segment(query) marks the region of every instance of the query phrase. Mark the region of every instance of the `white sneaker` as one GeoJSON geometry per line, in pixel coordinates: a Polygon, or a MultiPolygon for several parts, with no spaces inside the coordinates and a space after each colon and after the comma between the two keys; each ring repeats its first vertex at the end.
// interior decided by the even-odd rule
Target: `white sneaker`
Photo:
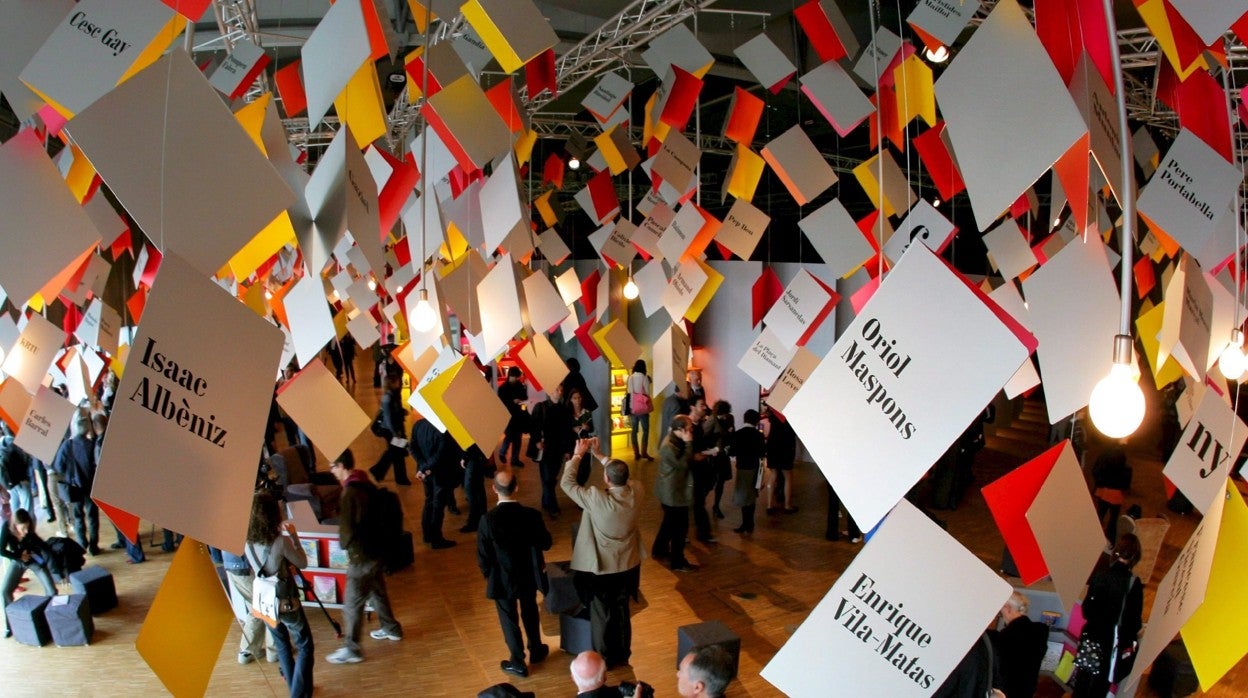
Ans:
{"type": "Polygon", "coordinates": [[[326,661],[332,664],[348,664],[359,663],[363,661],[363,657],[343,646],[326,657],[326,661]]]}
{"type": "Polygon", "coordinates": [[[384,629],[378,629],[370,632],[370,637],[377,640],[401,641],[402,636],[390,632],[384,629]]]}
{"type": "Polygon", "coordinates": [[[245,665],[255,661],[254,656],[248,651],[244,650],[238,652],[237,657],[238,664],[245,665]]]}

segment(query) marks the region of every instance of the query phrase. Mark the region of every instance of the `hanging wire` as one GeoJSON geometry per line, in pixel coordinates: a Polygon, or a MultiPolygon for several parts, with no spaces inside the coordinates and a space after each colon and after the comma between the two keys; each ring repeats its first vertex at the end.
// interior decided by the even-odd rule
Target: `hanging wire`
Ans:
{"type": "MultiPolygon", "coordinates": [[[[1238,333],[1243,320],[1240,315],[1243,274],[1243,258],[1240,252],[1243,245],[1242,206],[1240,202],[1240,192],[1237,188],[1234,213],[1235,223],[1235,235],[1233,256],[1235,269],[1234,281],[1235,291],[1233,295],[1233,333],[1238,333]]],[[[1221,72],[1232,152],[1232,163],[1241,174],[1240,181],[1242,187],[1243,175],[1243,163],[1239,156],[1238,145],[1235,130],[1235,122],[1231,99],[1232,89],[1234,82],[1232,58],[1228,56],[1226,68],[1221,72]]],[[[1232,401],[1232,409],[1237,412],[1243,380],[1237,380],[1232,401]]],[[[1231,422],[1230,443],[1235,443],[1237,423],[1241,420],[1236,419],[1231,422]]],[[[1240,347],[1227,347],[1242,352],[1242,334],[1233,334],[1232,339],[1239,338],[1240,347]]]]}
{"type": "MultiPolygon", "coordinates": [[[[700,88],[695,103],[695,141],[700,152],[702,147],[701,132],[701,90],[700,88]]],[[[702,200],[702,189],[701,170],[702,158],[699,157],[695,169],[695,180],[697,183],[697,189],[695,193],[696,204],[701,208],[702,200]]],[[[699,31],[698,12],[693,14],[694,33],[695,39],[699,36],[699,31]]]]}
{"type": "Polygon", "coordinates": [[[421,223],[420,225],[421,243],[420,279],[421,284],[420,295],[421,299],[427,299],[427,282],[426,263],[428,258],[426,246],[427,236],[427,209],[429,192],[427,164],[428,156],[428,123],[423,112],[427,106],[430,51],[432,32],[432,0],[425,0],[425,32],[423,49],[421,98],[422,106],[420,117],[421,146],[420,161],[421,159],[420,186],[421,223]]]}
{"type": "MultiPolygon", "coordinates": [[[[910,186],[911,178],[911,154],[908,146],[910,126],[913,116],[903,126],[903,143],[907,145],[903,149],[905,157],[906,189],[907,202],[906,211],[910,210],[914,203],[910,198],[911,190],[910,186]]],[[[903,114],[910,116],[908,86],[908,71],[902,70],[902,78],[903,114]]],[[[898,37],[905,36],[904,25],[899,0],[895,4],[898,16],[898,37]]],[[[905,42],[899,50],[899,55],[904,55],[905,42]]],[[[903,57],[902,63],[909,59],[903,57]]]]}
{"type": "Polygon", "coordinates": [[[875,48],[879,25],[882,21],[879,5],[876,0],[869,0],[870,9],[869,14],[872,40],[867,49],[871,51],[873,65],[874,85],[876,96],[876,113],[878,142],[876,151],[877,163],[877,203],[876,236],[878,247],[878,278],[882,281],[884,273],[883,235],[885,218],[884,211],[883,171],[884,125],[879,87],[880,81],[880,74],[878,54],[875,48]]]}

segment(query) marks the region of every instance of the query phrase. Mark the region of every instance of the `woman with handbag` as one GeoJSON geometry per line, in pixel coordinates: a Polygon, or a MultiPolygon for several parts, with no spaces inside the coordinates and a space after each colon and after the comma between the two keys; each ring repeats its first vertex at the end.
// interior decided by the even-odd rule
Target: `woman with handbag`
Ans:
{"type": "Polygon", "coordinates": [[[646,373],[646,362],[639,358],[635,363],[626,384],[627,392],[625,400],[631,424],[631,442],[634,454],[634,460],[653,460],[648,451],[650,428],[650,414],[653,410],[650,393],[651,382],[646,373]],[[640,442],[638,436],[639,427],[641,432],[640,442]]]}
{"type": "Polygon", "coordinates": [[[254,495],[245,555],[256,575],[253,585],[253,607],[265,592],[260,589],[267,584],[275,584],[276,618],[264,618],[270,625],[270,634],[282,674],[287,681],[291,698],[309,698],[313,692],[314,640],[299,597],[301,592],[297,588],[290,566],[300,569],[307,567],[307,559],[292,521],[282,521],[278,501],[269,492],[261,491],[254,495]]]}
{"type": "Polygon", "coordinates": [[[1076,669],[1073,698],[1104,698],[1108,693],[1110,684],[1122,679],[1129,673],[1134,662],[1137,636],[1141,628],[1143,600],[1142,583],[1131,571],[1141,556],[1140,542],[1135,535],[1128,533],[1120,537],[1112,552],[1113,560],[1109,567],[1093,575],[1082,608],[1086,623],[1081,634],[1075,663],[1076,669]]]}

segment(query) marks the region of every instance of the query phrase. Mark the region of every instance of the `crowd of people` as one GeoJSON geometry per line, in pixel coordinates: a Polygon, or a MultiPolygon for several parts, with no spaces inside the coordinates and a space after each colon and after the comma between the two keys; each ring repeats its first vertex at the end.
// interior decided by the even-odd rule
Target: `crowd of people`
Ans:
{"type": "MultiPolygon", "coordinates": [[[[661,521],[649,547],[649,556],[682,573],[699,569],[685,553],[691,539],[708,546],[719,542],[712,520],[733,518],[731,531],[748,541],[754,532],[759,498],[773,517],[796,512],[794,467],[798,438],[782,416],[766,408],[743,410],[739,425],[727,400],[709,402],[697,374],[662,398],[655,480],[639,483],[633,468],[650,460],[650,423],[656,398],[644,361],[638,360],[626,382],[625,409],[633,460],[605,456],[592,424],[597,402],[572,358],[568,377],[533,404],[521,370],[512,366],[497,392],[510,414],[499,451],[489,458],[476,446],[464,450],[451,435],[421,417],[411,424],[403,404],[401,367],[384,359],[378,362],[380,402],[373,433],[384,440],[380,458],[368,469],[358,469],[350,448],[331,460],[329,471],[340,486],[337,521],[340,543],[348,558],[342,617],[342,645],[324,657],[331,664],[364,662],[361,644],[366,606],[379,618],[372,639],[399,642],[404,630],[392,611],[384,572],[388,541],[381,531],[377,484],[389,476],[400,486],[411,485],[406,460],[410,454],[424,491],[420,538],[435,551],[456,545],[442,533],[446,511],[458,514],[455,489],[465,488],[468,514],[460,533],[476,533],[477,559],[488,599],[494,600],[507,655],[498,665],[503,673],[524,677],[551,653],[541,636],[536,595],[548,592],[544,554],[553,544],[547,522],[561,517],[560,493],[581,511],[570,564],[590,620],[592,651],[581,653],[571,665],[572,681],[581,696],[644,695],[644,686],[606,687],[606,671],[629,664],[632,650],[631,604],[638,599],[644,545],[639,523],[647,485],[661,508],[661,521]],[[541,512],[517,500],[525,458],[538,466],[541,512]],[[485,480],[489,479],[497,504],[489,509],[485,480]]],[[[48,465],[17,448],[8,426],[0,419],[0,474],[6,523],[0,531],[0,554],[7,558],[2,594],[6,607],[23,577],[32,577],[54,595],[55,553],[36,531],[40,519],[67,529],[88,555],[100,555],[99,511],[90,495],[116,381],[110,374],[95,397],[78,408],[54,460],[48,465]]],[[[243,556],[217,551],[233,594],[247,605],[257,603],[257,587],[273,587],[276,601],[271,617],[250,616],[244,623],[237,660],[244,665],[265,656],[279,664],[292,696],[311,696],[315,647],[301,601],[301,571],[309,563],[294,526],[283,519],[279,490],[261,486],[256,492],[243,556]]],[[[1141,585],[1130,570],[1140,556],[1139,543],[1129,533],[1114,548],[1114,564],[1093,578],[1083,612],[1088,619],[1075,696],[1100,696],[1123,667],[1117,651],[1135,640],[1141,612],[1141,585]]],[[[1001,630],[986,633],[935,695],[984,695],[989,687],[1011,698],[1033,695],[1047,631],[1027,617],[1027,598],[1016,593],[1001,610],[1001,630]]],[[[701,648],[681,659],[676,690],[682,696],[721,696],[733,676],[734,662],[718,648],[701,648]]],[[[864,536],[829,485],[827,539],[860,542],[864,536]]],[[[273,452],[276,429],[284,425],[288,444],[307,443],[307,437],[275,406],[266,440],[265,455],[273,452]]],[[[1110,452],[1096,470],[1106,473],[1104,488],[1123,487],[1121,449],[1110,452]]],[[[143,548],[118,533],[113,548],[126,548],[129,562],[144,562],[143,548]]],[[[1112,515],[1121,501],[1098,491],[1103,513],[1112,515]]],[[[178,536],[166,530],[164,549],[175,550],[178,536]]],[[[354,382],[353,370],[340,370],[341,380],[354,382]]],[[[954,471],[966,471],[964,453],[954,471]]]]}

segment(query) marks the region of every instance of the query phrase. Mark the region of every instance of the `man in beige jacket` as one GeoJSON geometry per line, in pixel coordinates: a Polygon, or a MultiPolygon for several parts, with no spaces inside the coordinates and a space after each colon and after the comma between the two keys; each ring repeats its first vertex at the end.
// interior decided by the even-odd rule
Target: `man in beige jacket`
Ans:
{"type": "Polygon", "coordinates": [[[579,440],[570,459],[564,465],[560,485],[569,498],[584,510],[572,555],[571,566],[574,571],[591,575],[590,588],[592,596],[590,604],[592,647],[605,658],[609,667],[627,665],[631,652],[631,627],[629,596],[636,597],[639,586],[641,540],[638,525],[638,504],[641,498],[641,487],[629,481],[629,467],[623,461],[607,458],[599,452],[596,438],[579,440]],[[576,484],[576,464],[590,449],[604,466],[604,488],[576,484]]]}

